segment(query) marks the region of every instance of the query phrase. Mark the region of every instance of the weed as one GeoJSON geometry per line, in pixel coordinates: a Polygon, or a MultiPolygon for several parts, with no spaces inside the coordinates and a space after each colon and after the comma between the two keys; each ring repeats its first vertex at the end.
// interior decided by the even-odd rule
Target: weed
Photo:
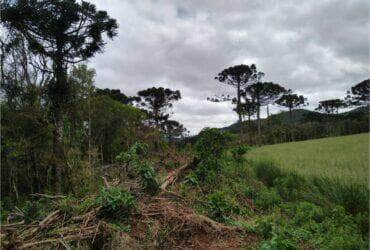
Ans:
{"type": "Polygon", "coordinates": [[[224,222],[228,220],[230,216],[233,212],[238,212],[237,206],[236,205],[236,201],[229,196],[224,192],[219,191],[212,194],[208,196],[208,202],[210,214],[211,217],[221,222],[224,222]]]}
{"type": "Polygon", "coordinates": [[[234,137],[231,134],[227,132],[223,132],[218,129],[214,128],[207,128],[202,130],[199,134],[198,140],[196,141],[195,145],[195,149],[197,154],[200,159],[205,159],[211,157],[220,157],[224,151],[228,142],[234,137]]]}
{"type": "Polygon", "coordinates": [[[274,183],[275,179],[276,179],[283,176],[282,172],[272,161],[268,160],[261,160],[253,162],[253,163],[255,171],[256,177],[267,185],[267,186],[272,187],[274,183]]]}
{"type": "Polygon", "coordinates": [[[274,188],[264,188],[258,192],[255,199],[254,200],[254,204],[258,207],[264,209],[268,209],[272,208],[276,206],[282,202],[282,199],[274,188]]]}
{"type": "Polygon", "coordinates": [[[98,215],[100,218],[113,219],[125,219],[129,218],[130,214],[134,209],[136,204],[135,199],[128,191],[121,189],[117,187],[111,187],[107,188],[102,188],[99,195],[95,201],[97,205],[101,206],[98,215]]]}
{"type": "Polygon", "coordinates": [[[300,191],[305,187],[306,183],[305,179],[301,177],[294,173],[288,173],[284,175],[275,179],[273,183],[274,186],[277,190],[280,196],[284,198],[286,200],[295,200],[299,198],[300,198],[300,191]]]}
{"type": "Polygon", "coordinates": [[[242,145],[235,147],[230,150],[231,153],[233,157],[236,161],[240,162],[244,159],[243,157],[251,148],[249,146],[245,145],[242,145]]]}

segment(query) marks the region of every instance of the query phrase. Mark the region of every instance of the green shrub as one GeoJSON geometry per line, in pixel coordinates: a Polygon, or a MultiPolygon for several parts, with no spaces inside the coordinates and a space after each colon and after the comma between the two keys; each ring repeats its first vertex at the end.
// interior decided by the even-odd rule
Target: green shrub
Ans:
{"type": "Polygon", "coordinates": [[[212,158],[207,158],[202,160],[197,166],[195,173],[197,175],[197,179],[205,185],[208,184],[212,185],[216,180],[217,182],[217,177],[222,167],[220,159],[211,157],[212,158]]]}
{"type": "Polygon", "coordinates": [[[267,209],[271,208],[281,203],[282,199],[274,188],[263,188],[256,196],[255,200],[254,198],[254,203],[258,208],[267,209]]]}
{"type": "Polygon", "coordinates": [[[210,214],[211,217],[221,222],[225,222],[230,216],[233,212],[238,212],[237,206],[236,205],[236,201],[229,196],[224,192],[219,191],[212,194],[208,196],[208,202],[210,214]]]}
{"type": "Polygon", "coordinates": [[[272,216],[264,216],[266,217],[258,218],[256,221],[255,232],[259,234],[265,239],[272,237],[273,230],[274,226],[274,217],[272,216]]]}
{"type": "Polygon", "coordinates": [[[295,200],[299,198],[300,196],[300,190],[302,190],[306,184],[304,178],[294,173],[288,173],[284,175],[275,179],[273,183],[274,186],[277,190],[280,196],[287,200],[295,200]]]}
{"type": "Polygon", "coordinates": [[[260,249],[263,250],[281,250],[279,249],[288,250],[293,250],[298,249],[298,247],[291,239],[287,239],[284,237],[280,235],[274,233],[272,238],[268,241],[263,242],[260,249]]]}
{"type": "Polygon", "coordinates": [[[231,153],[233,157],[236,161],[240,161],[242,160],[244,155],[249,151],[250,151],[251,148],[249,146],[245,145],[242,145],[235,147],[230,150],[231,153]]]}
{"type": "MultiPolygon", "coordinates": [[[[322,194],[328,198],[333,202],[344,207],[346,211],[352,214],[356,214],[360,212],[368,212],[369,204],[369,191],[367,185],[360,184],[354,183],[345,183],[339,180],[334,181],[322,179],[320,184],[322,185],[320,189],[322,194]]],[[[319,185],[318,184],[317,180],[315,185],[319,185]]]]}
{"type": "Polygon", "coordinates": [[[0,203],[0,223],[4,222],[7,218],[9,214],[9,211],[5,208],[4,203],[6,203],[1,200],[0,203]]]}
{"type": "Polygon", "coordinates": [[[136,166],[139,168],[138,170],[140,177],[142,188],[148,193],[152,195],[156,194],[158,192],[159,188],[159,184],[156,179],[156,173],[151,165],[150,166],[147,162],[143,162],[140,166],[136,166]]]}
{"type": "Polygon", "coordinates": [[[147,155],[148,151],[148,146],[144,143],[137,142],[131,146],[127,152],[119,154],[116,158],[116,161],[119,163],[129,167],[129,176],[133,178],[139,175],[142,188],[148,193],[152,195],[156,194],[159,189],[159,185],[156,179],[156,173],[154,169],[149,162],[142,158],[147,155]]]}
{"type": "Polygon", "coordinates": [[[301,225],[305,223],[307,223],[311,221],[317,222],[321,222],[323,220],[324,216],[324,212],[322,208],[314,204],[307,202],[299,202],[295,207],[293,212],[294,216],[292,222],[296,224],[297,225],[301,225]]]}
{"type": "Polygon", "coordinates": [[[127,191],[117,187],[111,187],[107,188],[102,188],[99,195],[95,201],[97,205],[102,206],[98,213],[98,217],[102,218],[111,219],[124,219],[122,220],[128,219],[136,204],[135,198],[127,191]]]}
{"type": "Polygon", "coordinates": [[[248,198],[253,199],[256,197],[257,193],[257,191],[251,186],[245,186],[242,190],[244,196],[248,198]]]}
{"type": "Polygon", "coordinates": [[[198,180],[196,173],[192,172],[190,173],[187,175],[186,175],[184,179],[185,179],[185,183],[187,183],[191,185],[195,186],[199,183],[198,180]]]}
{"type": "Polygon", "coordinates": [[[211,157],[220,157],[225,149],[227,144],[227,143],[231,141],[233,137],[230,133],[221,131],[221,130],[214,128],[208,128],[204,129],[199,133],[198,138],[195,144],[195,149],[198,156],[201,160],[204,159],[211,157]]]}
{"type": "Polygon", "coordinates": [[[274,183],[275,179],[276,179],[283,176],[282,172],[272,161],[268,160],[261,160],[253,162],[253,164],[255,172],[257,178],[266,184],[267,186],[272,187],[274,183]]]}
{"type": "Polygon", "coordinates": [[[52,203],[47,199],[42,198],[38,200],[29,200],[25,202],[24,206],[22,206],[22,211],[24,215],[25,224],[26,223],[31,223],[34,221],[39,221],[45,218],[52,210],[52,203]]]}

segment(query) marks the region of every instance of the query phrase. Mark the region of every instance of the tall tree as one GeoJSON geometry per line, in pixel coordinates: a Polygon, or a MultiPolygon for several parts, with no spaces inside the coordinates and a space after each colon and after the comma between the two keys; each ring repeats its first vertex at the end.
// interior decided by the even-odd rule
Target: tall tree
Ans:
{"type": "Polygon", "coordinates": [[[357,84],[351,88],[350,103],[353,105],[369,105],[370,101],[370,79],[367,79],[357,84]]]}
{"type": "Polygon", "coordinates": [[[244,94],[246,97],[248,96],[255,102],[257,107],[256,107],[258,130],[259,135],[261,132],[261,124],[260,113],[261,107],[266,105],[275,100],[283,93],[286,91],[285,88],[278,84],[271,82],[258,82],[248,86],[244,89],[244,94]]]}
{"type": "Polygon", "coordinates": [[[97,88],[99,89],[96,89],[96,95],[100,96],[104,95],[108,96],[114,100],[115,100],[124,104],[132,104],[135,102],[139,102],[141,98],[133,96],[128,96],[123,93],[118,89],[108,89],[110,88],[101,89],[97,88]]]}
{"type": "Polygon", "coordinates": [[[306,98],[302,95],[293,94],[291,89],[289,89],[287,93],[282,95],[279,99],[276,100],[276,104],[281,105],[279,106],[287,107],[289,110],[289,114],[290,120],[292,123],[292,110],[298,107],[303,106],[307,104],[307,98],[306,98]]]}
{"type": "Polygon", "coordinates": [[[159,129],[163,129],[163,123],[168,120],[169,115],[170,114],[166,113],[167,108],[171,108],[173,104],[172,103],[182,98],[179,90],[174,91],[170,89],[161,87],[157,88],[153,87],[138,92],[138,97],[142,98],[141,105],[149,110],[149,116],[154,122],[155,126],[159,129]]]}
{"type": "MultiPolygon", "coordinates": [[[[105,11],[97,11],[94,5],[84,1],[80,2],[73,0],[45,0],[41,1],[33,0],[15,0],[13,1],[6,1],[1,4],[1,20],[9,30],[15,30],[24,35],[27,40],[28,49],[34,53],[44,56],[50,60],[52,65],[53,77],[52,81],[48,85],[48,96],[51,103],[51,109],[55,126],[54,133],[54,153],[59,161],[61,161],[64,157],[62,145],[63,133],[62,135],[64,110],[70,95],[70,86],[67,79],[67,74],[68,64],[80,62],[86,60],[91,57],[96,53],[101,51],[105,44],[102,34],[106,34],[109,38],[113,38],[117,34],[116,31],[118,27],[116,21],[108,16],[105,11]]],[[[61,187],[63,162],[59,162],[56,167],[56,172],[58,180],[59,192],[61,187]]]]}
{"type": "MultiPolygon", "coordinates": [[[[243,120],[246,115],[248,118],[248,123],[251,124],[251,117],[256,114],[257,110],[257,105],[255,101],[249,97],[245,96],[245,94],[243,91],[242,95],[241,104],[241,111],[243,118],[243,120]]],[[[236,104],[237,100],[236,98],[233,98],[232,103],[235,104],[236,104]]]]}
{"type": "Polygon", "coordinates": [[[337,113],[338,115],[340,107],[341,108],[343,108],[347,106],[345,102],[346,101],[344,101],[340,99],[330,99],[328,100],[320,101],[318,106],[315,110],[319,110],[329,114],[337,113]]]}
{"type": "Polygon", "coordinates": [[[183,135],[186,130],[186,128],[181,124],[177,121],[173,120],[167,120],[164,125],[164,130],[169,140],[169,141],[173,141],[176,138],[178,138],[183,135]]]}
{"type": "MultiPolygon", "coordinates": [[[[249,66],[243,64],[234,66],[225,69],[216,76],[215,79],[222,83],[233,86],[236,90],[236,103],[235,101],[236,106],[235,111],[238,115],[239,123],[242,124],[242,107],[241,103],[242,93],[243,88],[259,80],[264,74],[261,72],[257,72],[257,67],[253,64],[249,66]]],[[[242,133],[242,126],[240,126],[241,130],[242,133]]]]}

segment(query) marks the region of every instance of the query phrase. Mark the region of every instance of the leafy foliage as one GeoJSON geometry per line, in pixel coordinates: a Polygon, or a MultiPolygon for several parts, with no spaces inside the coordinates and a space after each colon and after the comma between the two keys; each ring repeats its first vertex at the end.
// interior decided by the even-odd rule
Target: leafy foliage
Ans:
{"type": "MultiPolygon", "coordinates": [[[[237,107],[233,110],[239,115],[239,122],[243,121],[242,120],[243,109],[241,100],[243,87],[248,85],[259,80],[265,73],[258,72],[255,64],[247,65],[242,64],[227,68],[220,72],[215,78],[217,80],[222,83],[230,85],[236,88],[236,98],[221,98],[225,100],[233,100],[237,107]]],[[[214,102],[219,102],[220,98],[207,98],[214,102]]]]}
{"type": "Polygon", "coordinates": [[[238,211],[236,205],[236,201],[230,198],[226,193],[220,191],[209,195],[208,198],[208,202],[210,214],[211,217],[221,222],[223,222],[227,221],[229,217],[233,212],[238,211]]]}
{"type": "Polygon", "coordinates": [[[119,154],[116,158],[116,161],[124,165],[129,167],[129,170],[133,176],[139,176],[142,188],[147,192],[152,195],[156,194],[159,189],[159,185],[156,179],[156,173],[150,163],[144,159],[148,152],[148,145],[144,143],[137,142],[131,146],[127,152],[119,154]]]}
{"type": "Polygon", "coordinates": [[[283,176],[283,174],[281,170],[277,167],[276,166],[274,162],[270,160],[259,160],[253,164],[255,169],[256,177],[267,185],[267,186],[272,187],[276,179],[283,176]]]}
{"type": "Polygon", "coordinates": [[[241,161],[242,160],[244,155],[251,149],[249,146],[245,145],[240,145],[236,147],[235,147],[230,150],[233,157],[235,159],[238,161],[241,161]]]}
{"type": "Polygon", "coordinates": [[[321,101],[320,100],[319,105],[316,109],[316,110],[320,110],[324,112],[329,114],[333,114],[335,112],[338,114],[340,108],[343,108],[347,106],[345,102],[346,101],[344,101],[340,99],[330,99],[328,100],[321,101]]]}
{"type": "Polygon", "coordinates": [[[370,79],[367,79],[357,84],[351,88],[351,90],[350,103],[353,105],[368,105],[370,100],[370,93],[369,95],[370,89],[370,79]]]}
{"type": "Polygon", "coordinates": [[[102,218],[127,220],[134,209],[136,204],[135,199],[129,192],[118,187],[111,187],[107,188],[102,188],[99,195],[96,199],[96,204],[102,207],[100,208],[98,216],[102,218]]]}
{"type": "Polygon", "coordinates": [[[269,209],[274,207],[278,205],[282,200],[281,198],[275,189],[273,188],[267,189],[269,188],[264,188],[258,192],[254,200],[254,204],[258,207],[264,209],[269,209]]]}
{"type": "Polygon", "coordinates": [[[221,157],[221,156],[226,148],[228,142],[233,138],[232,135],[226,132],[223,132],[217,129],[213,128],[208,128],[204,129],[200,132],[197,140],[194,147],[199,158],[201,159],[214,158],[221,157]]]}

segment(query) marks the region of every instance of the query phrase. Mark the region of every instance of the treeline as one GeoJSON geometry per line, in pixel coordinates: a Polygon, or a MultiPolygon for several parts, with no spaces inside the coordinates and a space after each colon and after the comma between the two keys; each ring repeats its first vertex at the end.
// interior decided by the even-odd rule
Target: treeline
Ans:
{"type": "Polygon", "coordinates": [[[369,96],[370,90],[370,79],[365,80],[355,85],[348,90],[346,96],[342,99],[331,99],[320,101],[316,110],[320,111],[327,116],[314,115],[313,112],[298,124],[294,122],[293,115],[293,111],[309,104],[306,97],[293,93],[292,89],[287,89],[280,84],[271,82],[263,82],[262,79],[265,75],[265,73],[258,71],[256,65],[245,65],[241,64],[224,69],[214,78],[222,83],[232,86],[236,89],[236,96],[223,95],[206,98],[212,102],[220,102],[231,101],[235,106],[233,110],[238,114],[238,121],[237,126],[244,141],[251,144],[267,144],[334,136],[364,132],[369,131],[368,120],[368,112],[364,113],[354,113],[350,116],[339,116],[339,110],[343,108],[368,106],[370,102],[369,96]],[[275,119],[269,119],[269,105],[277,105],[289,109],[287,123],[282,123],[275,119]],[[261,119],[261,111],[262,107],[266,107],[267,119],[261,119]],[[252,122],[252,117],[256,117],[256,122],[252,122]],[[334,114],[338,114],[337,118],[334,114]]]}

